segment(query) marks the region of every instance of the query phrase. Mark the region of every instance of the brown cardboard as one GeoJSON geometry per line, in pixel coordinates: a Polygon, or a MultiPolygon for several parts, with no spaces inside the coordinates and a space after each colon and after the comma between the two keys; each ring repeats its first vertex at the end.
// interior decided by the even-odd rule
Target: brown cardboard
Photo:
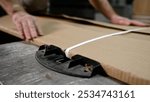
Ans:
{"type": "Polygon", "coordinates": [[[149,3],[150,5],[150,0],[134,0],[133,7],[133,19],[139,20],[145,22],[145,23],[149,23],[150,25],[150,8],[149,3]]]}
{"type": "MultiPolygon", "coordinates": [[[[35,18],[37,22],[37,24],[42,33],[42,35],[45,35],[50,33],[54,31],[54,30],[58,30],[59,28],[60,27],[67,26],[71,27],[69,26],[77,27],[79,28],[80,27],[92,30],[101,31],[97,28],[107,28],[119,30],[127,30],[136,28],[140,28],[142,27],[130,26],[117,25],[108,23],[100,22],[92,20],[82,19],[83,18],[72,17],[64,15],[63,16],[63,17],[69,19],[69,20],[51,18],[49,17],[35,17],[35,18]],[[79,23],[74,23],[74,21],[80,22],[84,22],[82,21],[89,23],[88,25],[79,23]]],[[[15,26],[12,22],[11,18],[8,16],[3,16],[5,17],[0,17],[0,27],[2,31],[11,32],[9,33],[20,38],[22,37],[18,34],[18,33],[15,26]],[[12,29],[9,29],[10,28],[12,29]]],[[[146,29],[148,30],[143,30],[137,31],[135,32],[148,34],[150,33],[150,29],[146,29]]]]}
{"type": "MultiPolygon", "coordinates": [[[[129,84],[150,84],[150,62],[149,64],[150,59],[149,54],[150,56],[150,28],[147,27],[147,29],[142,31],[140,31],[140,33],[131,33],[124,35],[115,36],[108,38],[103,39],[81,46],[70,51],[70,57],[74,55],[79,54],[84,56],[95,60],[101,63],[101,64],[108,75],[119,80],[129,84]]],[[[123,30],[137,28],[137,27],[122,26],[114,25],[103,23],[101,23],[93,21],[87,21],[92,23],[94,22],[95,25],[87,25],[75,23],[71,22],[73,21],[68,20],[49,18],[42,18],[36,17],[38,26],[41,30],[43,36],[37,37],[39,38],[34,39],[32,43],[39,45],[46,44],[52,44],[58,46],[63,49],[65,49],[69,47],[79,43],[96,37],[122,31],[123,30]],[[118,29],[113,29],[116,28],[118,29]]],[[[13,35],[20,37],[20,36],[16,30],[14,25],[11,23],[11,19],[7,17],[2,17],[4,18],[0,18],[0,28],[1,30],[13,35]],[[6,20],[10,22],[5,22],[6,20]]]]}

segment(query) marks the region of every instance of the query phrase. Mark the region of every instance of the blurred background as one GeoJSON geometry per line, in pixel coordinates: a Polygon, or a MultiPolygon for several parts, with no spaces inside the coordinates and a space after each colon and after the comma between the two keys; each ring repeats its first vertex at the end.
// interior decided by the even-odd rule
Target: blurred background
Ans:
{"type": "MultiPolygon", "coordinates": [[[[108,20],[99,12],[95,11],[93,7],[89,4],[88,0],[48,0],[50,1],[49,8],[49,13],[54,14],[66,14],[72,16],[76,16],[85,18],[92,19],[99,21],[103,21],[108,22],[108,20]]],[[[113,8],[119,15],[129,18],[135,19],[148,23],[150,23],[150,8],[149,3],[150,5],[150,0],[109,0],[109,1],[113,8]]]]}
{"type": "MultiPolygon", "coordinates": [[[[89,0],[49,0],[48,9],[48,13],[50,14],[59,15],[64,14],[72,16],[82,17],[85,18],[92,19],[100,21],[108,21],[101,13],[96,11],[90,4],[88,1],[89,0]]],[[[150,8],[149,3],[150,5],[150,0],[109,0],[109,1],[113,8],[119,15],[130,18],[139,19],[143,19],[144,22],[150,22],[150,8]]],[[[6,14],[2,9],[0,6],[0,16],[2,16],[6,14]]]]}
{"type": "MultiPolygon", "coordinates": [[[[59,14],[63,13],[68,15],[81,17],[90,19],[94,19],[100,21],[104,21],[108,22],[108,20],[99,12],[95,11],[93,7],[89,4],[88,0],[61,0],[61,3],[60,0],[49,0],[50,2],[50,6],[49,13],[54,14],[59,14]]],[[[123,16],[131,18],[132,12],[132,8],[133,0],[109,0],[110,3],[117,13],[123,16]]]]}

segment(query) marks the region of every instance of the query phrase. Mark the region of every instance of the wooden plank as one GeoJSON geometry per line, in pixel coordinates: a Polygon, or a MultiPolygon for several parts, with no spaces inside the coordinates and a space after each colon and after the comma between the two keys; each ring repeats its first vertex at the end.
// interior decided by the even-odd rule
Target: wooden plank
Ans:
{"type": "MultiPolygon", "coordinates": [[[[130,84],[150,84],[150,62],[149,64],[150,59],[149,54],[150,56],[150,38],[149,33],[150,35],[150,30],[147,26],[147,29],[139,33],[131,33],[124,35],[116,36],[96,41],[82,46],[75,49],[71,50],[70,55],[70,57],[74,55],[79,54],[93,59],[96,60],[101,63],[104,69],[107,73],[110,76],[117,79],[127,83],[130,84]],[[146,34],[139,34],[143,32],[146,34]]],[[[74,23],[70,21],[60,19],[48,18],[42,18],[36,17],[38,26],[41,31],[43,36],[37,37],[39,38],[34,39],[32,43],[34,43],[38,45],[47,44],[52,44],[60,47],[63,49],[65,49],[69,47],[84,41],[100,36],[117,32],[119,32],[122,30],[118,30],[124,26],[120,26],[119,25],[119,29],[113,29],[115,27],[110,28],[106,27],[106,25],[112,26],[108,24],[107,24],[103,26],[91,25],[86,25],[82,24],[74,23]]],[[[11,22],[12,21],[7,17],[3,17],[5,18],[0,19],[0,28],[1,30],[19,37],[19,35],[15,28],[11,22]],[[10,22],[4,23],[3,20],[7,18],[10,22]]],[[[126,26],[126,27],[121,29],[130,29],[137,28],[139,27],[135,27],[126,26]]]]}

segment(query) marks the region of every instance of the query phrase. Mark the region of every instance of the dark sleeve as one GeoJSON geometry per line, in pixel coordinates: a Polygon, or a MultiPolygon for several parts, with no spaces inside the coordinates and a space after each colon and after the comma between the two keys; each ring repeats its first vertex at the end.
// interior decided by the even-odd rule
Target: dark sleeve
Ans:
{"type": "Polygon", "coordinates": [[[94,10],[93,8],[88,1],[89,0],[50,0],[50,13],[55,14],[64,14],[72,16],[82,17],[84,18],[93,19],[94,17],[94,10]]]}

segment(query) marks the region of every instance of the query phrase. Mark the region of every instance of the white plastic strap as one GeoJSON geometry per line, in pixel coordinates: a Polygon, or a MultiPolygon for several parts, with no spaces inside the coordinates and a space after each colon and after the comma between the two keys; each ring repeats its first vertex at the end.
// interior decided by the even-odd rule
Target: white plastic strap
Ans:
{"type": "Polygon", "coordinates": [[[96,40],[107,38],[113,36],[126,34],[134,31],[139,31],[144,29],[148,29],[146,28],[136,28],[138,29],[133,29],[125,31],[123,31],[119,32],[106,35],[105,35],[91,39],[80,43],[70,47],[65,50],[66,57],[70,58],[69,57],[69,54],[70,50],[71,50],[78,47],[86,44],[91,42],[98,41],[96,40]]]}

